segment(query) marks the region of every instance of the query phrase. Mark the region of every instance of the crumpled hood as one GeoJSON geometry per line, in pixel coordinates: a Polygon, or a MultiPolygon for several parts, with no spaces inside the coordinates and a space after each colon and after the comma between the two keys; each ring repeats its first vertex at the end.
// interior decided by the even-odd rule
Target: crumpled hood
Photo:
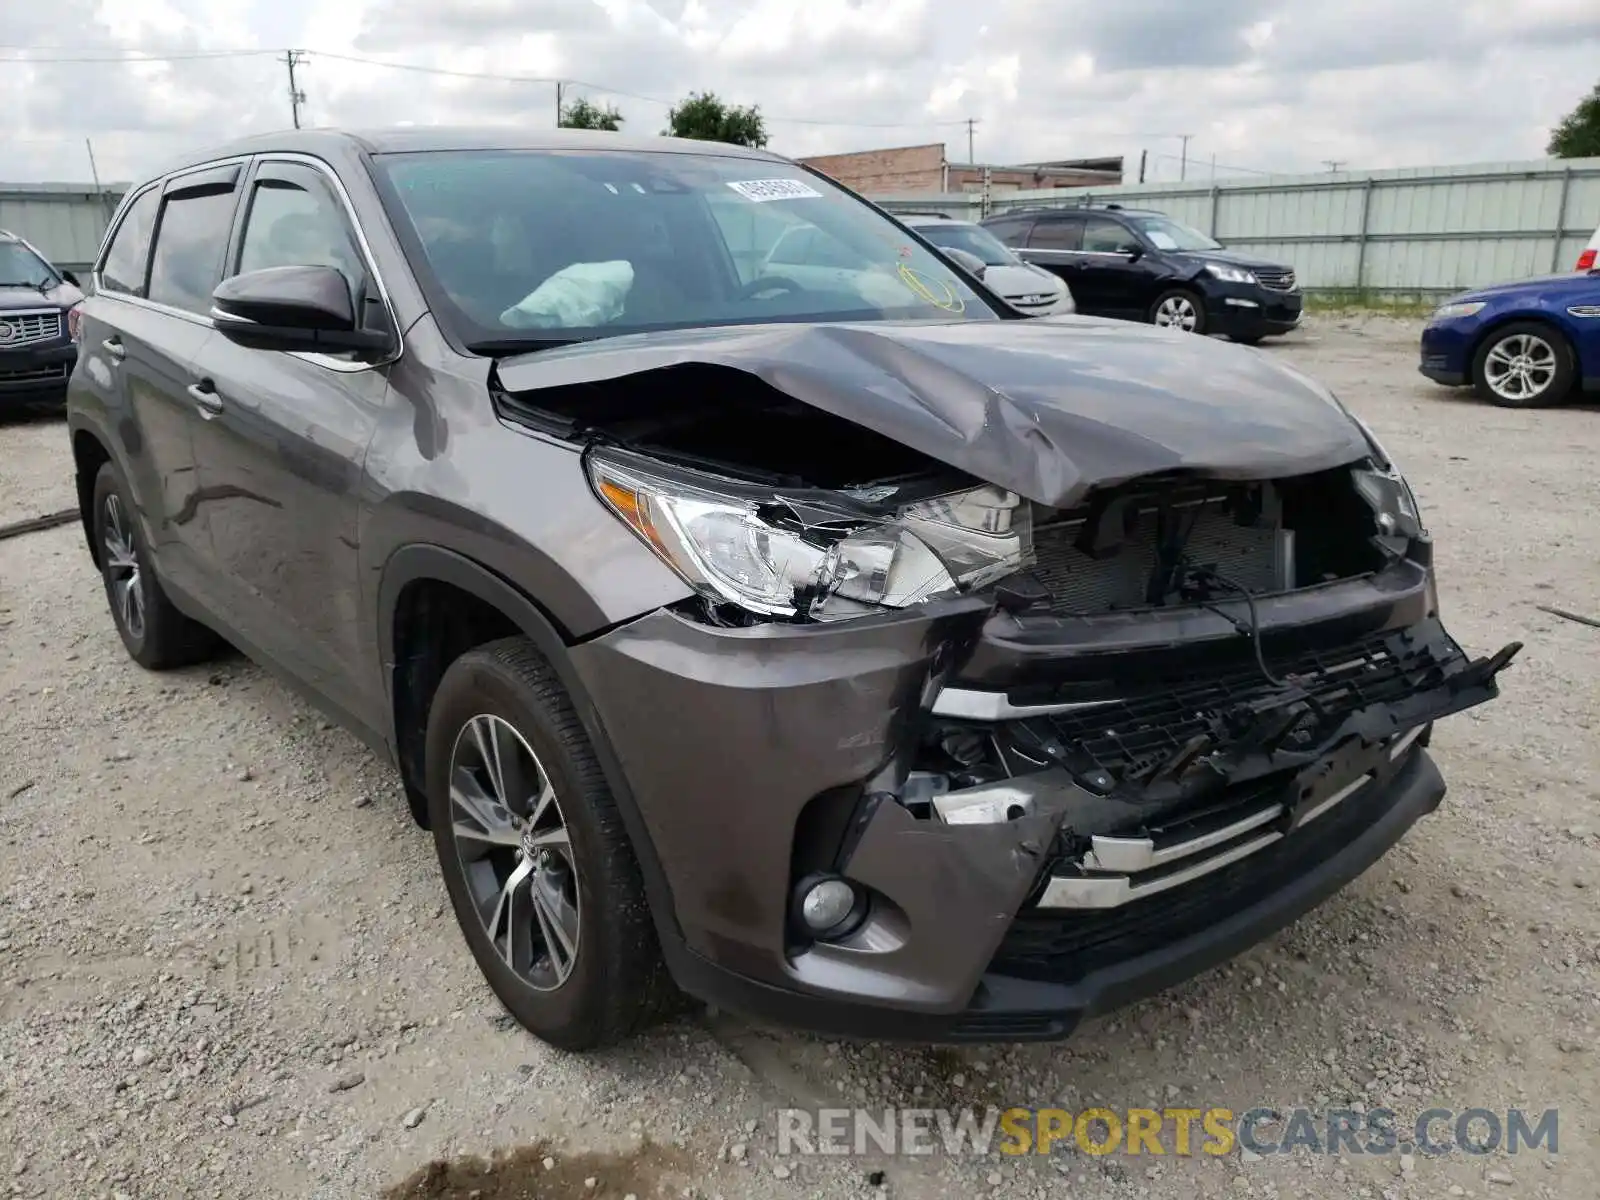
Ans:
{"type": "Polygon", "coordinates": [[[1151,327],[1080,317],[1047,317],[1028,320],[909,323],[787,324],[701,328],[603,339],[512,357],[497,364],[502,386],[536,406],[540,389],[599,382],[685,364],[713,364],[752,374],[784,394],[901,442],[929,456],[1045,505],[1077,505],[1090,489],[1156,473],[1179,471],[1226,479],[1287,477],[1353,462],[1372,453],[1363,433],[1326,390],[1263,352],[1151,327]]]}

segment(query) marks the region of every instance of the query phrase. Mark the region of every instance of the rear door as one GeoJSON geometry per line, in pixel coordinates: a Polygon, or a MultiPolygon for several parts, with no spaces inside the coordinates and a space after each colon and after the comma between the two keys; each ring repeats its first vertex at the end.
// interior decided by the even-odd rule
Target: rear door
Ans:
{"type": "Polygon", "coordinates": [[[1092,314],[1099,311],[1091,289],[1085,286],[1082,257],[1080,253],[1083,219],[1079,214],[1064,214],[1060,216],[1040,217],[1034,224],[1028,235],[1026,247],[1019,252],[1025,260],[1058,275],[1067,282],[1079,312],[1092,314]]]}
{"type": "MultiPolygon", "coordinates": [[[[361,693],[357,681],[368,679],[357,638],[363,619],[357,545],[360,490],[365,454],[387,394],[387,371],[355,357],[283,353],[243,348],[219,334],[207,343],[194,365],[209,411],[196,432],[196,451],[208,499],[205,507],[210,553],[232,592],[231,608],[241,639],[297,676],[350,716],[372,728],[379,698],[361,693]]],[[[267,156],[258,161],[246,186],[244,213],[227,265],[226,275],[284,265],[328,265],[344,273],[357,309],[373,320],[389,320],[386,303],[334,174],[314,159],[267,156]]]]}
{"type": "Polygon", "coordinates": [[[194,359],[213,332],[205,313],[221,268],[233,214],[239,162],[181,172],[137,197],[119,223],[99,272],[97,294],[85,305],[82,377],[89,386],[108,393],[117,410],[128,418],[113,420],[113,431],[125,455],[124,467],[161,575],[172,588],[214,608],[214,596],[203,567],[209,555],[200,512],[203,502],[192,433],[199,421],[192,369],[194,359]]]}

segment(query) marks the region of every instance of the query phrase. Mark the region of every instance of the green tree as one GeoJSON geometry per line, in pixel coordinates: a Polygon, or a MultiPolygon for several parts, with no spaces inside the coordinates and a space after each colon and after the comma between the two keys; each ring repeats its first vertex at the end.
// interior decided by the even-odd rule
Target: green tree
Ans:
{"type": "Polygon", "coordinates": [[[692,94],[671,109],[664,135],[763,148],[769,141],[758,106],[742,107],[727,105],[711,92],[692,94]]]}
{"type": "Polygon", "coordinates": [[[1553,129],[1547,149],[1551,156],[1565,158],[1600,156],[1600,83],[1553,129]]]}
{"type": "Polygon", "coordinates": [[[617,131],[625,120],[617,109],[609,105],[603,108],[581,97],[563,106],[560,122],[560,127],[569,128],[610,131],[617,131]]]}

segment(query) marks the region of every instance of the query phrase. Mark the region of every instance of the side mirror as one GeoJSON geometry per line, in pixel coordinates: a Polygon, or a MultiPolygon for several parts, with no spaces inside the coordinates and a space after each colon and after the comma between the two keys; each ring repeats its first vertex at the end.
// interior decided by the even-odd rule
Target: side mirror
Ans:
{"type": "Polygon", "coordinates": [[[957,248],[951,248],[944,251],[945,255],[962,267],[967,273],[980,280],[984,278],[986,271],[986,266],[982,259],[968,251],[957,248]]]}
{"type": "Polygon", "coordinates": [[[81,289],[81,285],[75,274],[69,270],[64,270],[59,273],[64,281],[74,287],[81,289]]]}
{"type": "Polygon", "coordinates": [[[389,333],[366,329],[359,326],[349,284],[342,273],[333,267],[306,265],[272,267],[244,273],[224,280],[213,290],[211,316],[213,327],[236,344],[255,349],[300,352],[383,351],[393,345],[389,333]]]}
{"type": "Polygon", "coordinates": [[[1136,242],[1125,244],[1120,250],[1127,255],[1130,263],[1138,261],[1144,255],[1144,248],[1136,242]]]}

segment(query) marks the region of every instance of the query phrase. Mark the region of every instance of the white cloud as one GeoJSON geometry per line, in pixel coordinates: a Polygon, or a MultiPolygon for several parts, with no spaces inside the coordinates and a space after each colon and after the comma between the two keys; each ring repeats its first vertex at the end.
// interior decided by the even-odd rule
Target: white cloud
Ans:
{"type": "Polygon", "coordinates": [[[670,101],[704,88],[767,114],[774,148],[791,155],[942,140],[965,159],[965,118],[977,118],[977,156],[988,161],[1024,161],[1149,150],[1158,176],[1176,175],[1177,134],[1191,134],[1190,160],[1283,171],[1312,169],[1334,157],[1354,168],[1537,157],[1549,129],[1594,83],[1600,58],[1600,7],[1590,0],[1343,0],[1339,5],[1278,0],[992,0],[978,7],[955,0],[345,0],[53,0],[47,4],[7,4],[5,45],[41,47],[38,56],[96,56],[124,50],[173,55],[257,47],[257,56],[138,64],[0,62],[0,103],[13,119],[0,172],[5,180],[87,178],[83,138],[92,137],[102,175],[127,179],[191,148],[288,124],[287,80],[273,54],[290,45],[314,52],[299,71],[309,119],[316,124],[552,123],[551,85],[435,76],[328,58],[348,54],[453,70],[585,81],[576,91],[618,104],[632,133],[658,133],[670,101]]]}

